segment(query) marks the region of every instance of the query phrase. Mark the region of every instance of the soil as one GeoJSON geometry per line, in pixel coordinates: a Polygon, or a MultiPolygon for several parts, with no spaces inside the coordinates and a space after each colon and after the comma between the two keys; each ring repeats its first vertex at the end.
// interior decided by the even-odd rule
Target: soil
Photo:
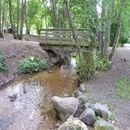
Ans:
{"type": "Polygon", "coordinates": [[[93,100],[105,103],[109,105],[111,109],[111,110],[114,114],[115,121],[115,125],[119,127],[120,129],[121,130],[130,130],[130,100],[126,99],[122,99],[116,96],[115,95],[116,85],[117,79],[119,79],[121,77],[130,77],[130,47],[125,47],[121,48],[118,48],[116,51],[115,56],[113,60],[113,63],[111,67],[108,71],[102,72],[97,72],[95,78],[92,80],[91,80],[84,82],[87,92],[86,94],[90,100],[93,100]]]}
{"type": "Polygon", "coordinates": [[[4,87],[2,86],[4,85],[10,81],[14,79],[18,76],[18,64],[20,60],[26,57],[30,56],[34,56],[44,59],[44,58],[48,58],[48,56],[46,52],[40,47],[38,42],[31,41],[27,41],[23,40],[24,41],[16,40],[13,39],[11,34],[8,34],[4,36],[4,39],[0,39],[0,51],[4,54],[6,58],[6,62],[9,66],[9,68],[8,73],[0,73],[0,86],[4,87]]]}

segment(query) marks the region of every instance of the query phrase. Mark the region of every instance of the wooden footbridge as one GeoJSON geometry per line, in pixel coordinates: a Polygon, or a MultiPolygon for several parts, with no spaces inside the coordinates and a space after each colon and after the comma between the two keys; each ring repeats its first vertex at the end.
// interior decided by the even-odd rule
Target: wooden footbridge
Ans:
{"type": "Polygon", "coordinates": [[[79,43],[76,43],[73,37],[73,33],[72,33],[71,29],[60,28],[56,28],[54,29],[42,29],[41,32],[40,42],[40,46],[45,49],[65,49],[69,50],[67,49],[73,50],[77,49],[77,46],[80,46],[82,48],[88,48],[87,42],[85,37],[87,36],[85,35],[86,29],[77,29],[73,30],[75,31],[78,42],[79,43]],[[80,45],[77,45],[78,44],[80,45]]]}

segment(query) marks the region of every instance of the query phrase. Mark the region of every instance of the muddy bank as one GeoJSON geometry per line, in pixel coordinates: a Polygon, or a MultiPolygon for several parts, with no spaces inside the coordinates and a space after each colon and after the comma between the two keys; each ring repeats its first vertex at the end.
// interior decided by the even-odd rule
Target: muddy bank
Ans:
{"type": "Polygon", "coordinates": [[[0,39],[0,51],[5,55],[6,59],[6,63],[8,64],[9,68],[9,69],[8,73],[0,73],[0,86],[2,86],[10,81],[14,79],[18,76],[18,64],[20,60],[26,57],[31,56],[35,56],[40,58],[41,59],[48,58],[48,57],[47,53],[43,50],[42,49],[39,45],[38,42],[26,41],[14,40],[10,40],[0,39]]]}
{"type": "Polygon", "coordinates": [[[23,77],[21,77],[15,81],[10,85],[6,87],[0,91],[0,103],[1,107],[0,112],[0,130],[55,130],[55,124],[57,124],[57,120],[52,105],[51,101],[51,97],[55,95],[63,97],[67,96],[71,96],[71,95],[76,88],[75,87],[75,75],[74,75],[69,71],[71,70],[58,69],[54,69],[56,70],[46,71],[32,75],[23,77]],[[11,99],[15,96],[14,100],[11,99]]]}

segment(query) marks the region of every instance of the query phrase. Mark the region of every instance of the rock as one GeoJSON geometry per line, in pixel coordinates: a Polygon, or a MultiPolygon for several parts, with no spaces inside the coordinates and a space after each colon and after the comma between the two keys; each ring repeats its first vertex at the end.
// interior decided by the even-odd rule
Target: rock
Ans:
{"type": "Polygon", "coordinates": [[[77,97],[79,100],[81,105],[82,104],[86,104],[84,103],[88,102],[88,96],[85,94],[83,94],[77,97]]]}
{"type": "Polygon", "coordinates": [[[60,126],[58,130],[88,130],[87,126],[81,121],[80,120],[76,118],[70,117],[64,124],[60,126]]]}
{"type": "Polygon", "coordinates": [[[96,121],[96,117],[95,113],[92,109],[88,108],[86,109],[85,110],[82,114],[81,114],[79,118],[80,118],[80,120],[84,122],[84,123],[88,125],[93,126],[96,121]]]}
{"type": "Polygon", "coordinates": [[[85,109],[90,108],[91,108],[91,107],[93,103],[91,102],[87,102],[84,104],[84,108],[87,108],[85,109]]]}
{"type": "Polygon", "coordinates": [[[13,102],[17,99],[18,95],[16,94],[12,94],[7,97],[9,97],[11,102],[13,102]]]}
{"type": "Polygon", "coordinates": [[[94,126],[95,130],[120,130],[117,128],[112,124],[103,120],[97,120],[94,126]]]}
{"type": "Polygon", "coordinates": [[[86,84],[81,83],[83,84],[80,84],[79,90],[83,93],[86,92],[85,85],[86,84]]]}
{"type": "Polygon", "coordinates": [[[76,112],[78,108],[79,104],[79,100],[77,98],[71,97],[67,97],[63,98],[56,96],[52,97],[52,99],[53,105],[55,109],[56,110],[58,115],[62,121],[66,121],[70,115],[74,115],[76,112]]]}
{"type": "Polygon", "coordinates": [[[105,104],[103,104],[97,103],[93,105],[92,108],[95,112],[96,114],[97,115],[105,119],[109,119],[107,118],[111,117],[112,114],[109,110],[108,106],[105,104]]]}
{"type": "Polygon", "coordinates": [[[74,90],[73,96],[77,98],[84,95],[83,94],[81,91],[77,90],[75,92],[74,90]]]}
{"type": "Polygon", "coordinates": [[[57,59],[52,57],[50,60],[50,62],[53,64],[55,64],[59,61],[57,59]]]}

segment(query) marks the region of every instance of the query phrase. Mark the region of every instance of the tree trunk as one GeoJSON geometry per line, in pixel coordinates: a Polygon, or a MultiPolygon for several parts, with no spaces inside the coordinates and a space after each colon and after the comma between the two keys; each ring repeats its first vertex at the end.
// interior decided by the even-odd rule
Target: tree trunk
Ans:
{"type": "Polygon", "coordinates": [[[52,13],[53,23],[53,27],[58,27],[58,19],[56,11],[56,5],[55,0],[50,0],[51,5],[52,9],[52,13]]]}
{"type": "Polygon", "coordinates": [[[110,58],[111,62],[114,56],[115,51],[119,41],[121,32],[121,26],[122,28],[121,24],[122,26],[122,12],[124,5],[123,7],[124,3],[124,0],[121,0],[120,5],[120,9],[117,22],[117,29],[116,34],[113,45],[111,52],[109,56],[109,60],[110,58]]]}
{"type": "Polygon", "coordinates": [[[20,31],[19,39],[22,40],[23,34],[23,30],[25,17],[25,11],[26,5],[26,0],[25,1],[23,0],[22,0],[21,7],[21,18],[20,31]]]}
{"type": "Polygon", "coordinates": [[[12,30],[12,32],[15,40],[16,38],[15,33],[13,20],[12,7],[12,0],[8,0],[9,4],[9,14],[10,22],[12,30]]]}
{"type": "Polygon", "coordinates": [[[115,52],[115,50],[119,41],[120,36],[121,32],[121,22],[122,24],[121,13],[118,18],[118,21],[116,34],[113,45],[111,52],[109,56],[109,59],[112,60],[115,52]]]}
{"type": "MultiPolygon", "coordinates": [[[[105,43],[106,45],[105,40],[105,21],[103,20],[102,23],[102,29],[101,33],[102,31],[101,40],[101,44],[100,42],[101,48],[100,47],[101,50],[101,55],[104,56],[106,52],[104,51],[106,51],[105,48],[105,43]]],[[[105,2],[106,1],[102,0],[102,9],[101,16],[102,20],[105,16],[105,2]]]]}
{"type": "Polygon", "coordinates": [[[2,22],[2,1],[0,0],[0,38],[3,38],[2,25],[1,20],[2,22]]]}
{"type": "Polygon", "coordinates": [[[76,43],[78,43],[78,40],[76,35],[74,29],[71,18],[68,6],[68,1],[66,0],[64,0],[63,6],[64,4],[66,8],[66,11],[69,22],[70,27],[73,34],[73,37],[76,43]]]}
{"type": "Polygon", "coordinates": [[[25,9],[25,20],[26,32],[27,35],[30,35],[30,27],[28,23],[28,5],[29,4],[25,3],[26,4],[25,9]]]}
{"type": "Polygon", "coordinates": [[[19,22],[20,16],[19,17],[20,13],[20,4],[19,0],[17,0],[17,32],[16,30],[17,34],[17,40],[19,36],[19,28],[20,20],[19,22]]]}

